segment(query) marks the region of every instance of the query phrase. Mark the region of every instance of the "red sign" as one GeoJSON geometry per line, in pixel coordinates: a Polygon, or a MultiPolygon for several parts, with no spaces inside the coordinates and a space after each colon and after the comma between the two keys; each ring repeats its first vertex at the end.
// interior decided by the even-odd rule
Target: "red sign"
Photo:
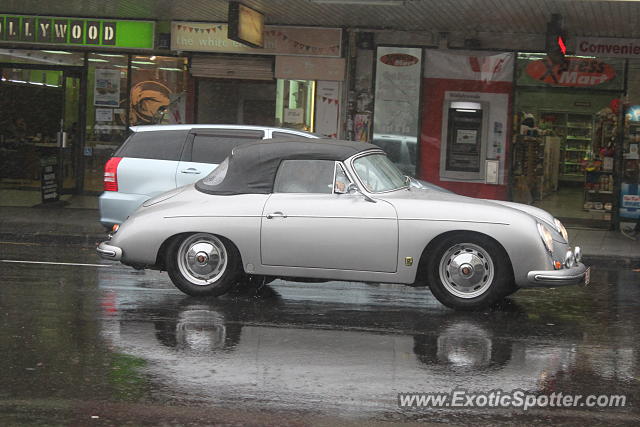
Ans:
{"type": "Polygon", "coordinates": [[[526,73],[532,78],[553,86],[576,87],[589,87],[598,85],[616,78],[616,71],[612,66],[596,59],[570,58],[566,58],[562,64],[555,65],[547,59],[534,61],[529,63],[526,68],[526,73]]]}
{"type": "Polygon", "coordinates": [[[395,54],[388,54],[381,57],[380,61],[387,65],[394,66],[409,66],[417,64],[419,62],[419,58],[408,54],[393,53],[395,54]]]}

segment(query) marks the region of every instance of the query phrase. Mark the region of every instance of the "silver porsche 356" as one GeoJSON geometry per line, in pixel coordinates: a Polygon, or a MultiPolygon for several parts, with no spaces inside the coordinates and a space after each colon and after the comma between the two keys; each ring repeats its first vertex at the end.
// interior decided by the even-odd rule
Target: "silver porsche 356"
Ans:
{"type": "Polygon", "coordinates": [[[522,287],[570,285],[589,281],[589,269],[581,262],[580,247],[570,248],[565,228],[547,212],[527,205],[465,197],[416,183],[402,174],[378,147],[369,144],[334,140],[294,141],[273,140],[250,143],[236,147],[228,158],[204,179],[148,200],[96,249],[101,257],[135,267],[166,270],[174,284],[182,291],[193,296],[220,296],[240,281],[255,278],[269,280],[275,277],[391,283],[430,287],[435,297],[445,305],[457,309],[476,309],[492,304],[522,287]]]}

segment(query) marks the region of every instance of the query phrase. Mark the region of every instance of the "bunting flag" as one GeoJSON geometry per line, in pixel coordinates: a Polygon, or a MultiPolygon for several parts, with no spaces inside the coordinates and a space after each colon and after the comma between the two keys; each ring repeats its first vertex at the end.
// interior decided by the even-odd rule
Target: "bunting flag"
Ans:
{"type": "Polygon", "coordinates": [[[338,99],[334,99],[322,96],[322,102],[325,103],[332,104],[332,103],[337,105],[338,103],[339,105],[339,101],[338,99]]]}
{"type": "Polygon", "coordinates": [[[215,25],[208,28],[201,28],[193,27],[188,25],[178,24],[176,28],[180,31],[190,32],[203,33],[205,32],[209,33],[218,31],[222,31],[224,29],[224,25],[215,25]]]}
{"type": "Polygon", "coordinates": [[[304,51],[310,51],[317,54],[328,53],[337,53],[339,50],[339,45],[335,45],[326,47],[318,47],[305,44],[295,40],[290,39],[289,37],[280,31],[276,30],[269,30],[264,32],[266,36],[267,35],[277,38],[281,39],[283,41],[288,41],[297,49],[304,51]]]}

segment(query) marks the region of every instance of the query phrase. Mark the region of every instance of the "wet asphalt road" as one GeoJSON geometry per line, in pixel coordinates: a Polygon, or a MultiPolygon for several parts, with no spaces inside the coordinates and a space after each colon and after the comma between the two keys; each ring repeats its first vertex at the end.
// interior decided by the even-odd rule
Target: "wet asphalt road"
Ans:
{"type": "Polygon", "coordinates": [[[488,425],[498,422],[525,424],[637,424],[640,420],[640,273],[629,267],[593,268],[591,286],[520,291],[495,309],[474,313],[458,313],[441,306],[427,290],[384,284],[274,282],[261,290],[244,287],[220,299],[197,299],[185,296],[174,288],[165,273],[143,272],[97,260],[92,247],[0,242],[0,300],[2,320],[0,331],[0,425],[50,424],[77,425],[247,423],[279,425],[320,425],[416,422],[488,425]],[[457,387],[479,391],[520,389],[545,394],[625,394],[628,400],[625,408],[540,408],[524,412],[520,409],[409,409],[397,407],[398,392],[447,392],[457,387]],[[83,263],[88,265],[32,264],[7,260],[83,263]]]}

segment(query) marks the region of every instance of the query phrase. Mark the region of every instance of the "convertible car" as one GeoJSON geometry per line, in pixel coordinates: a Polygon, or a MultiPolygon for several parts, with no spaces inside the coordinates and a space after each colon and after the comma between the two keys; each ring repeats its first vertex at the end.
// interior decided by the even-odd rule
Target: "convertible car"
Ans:
{"type": "Polygon", "coordinates": [[[370,144],[331,140],[296,141],[273,140],[249,143],[236,147],[220,166],[203,179],[148,200],[98,246],[97,251],[101,257],[135,267],[166,270],[174,284],[182,291],[193,296],[220,296],[240,281],[258,279],[266,282],[276,277],[307,281],[334,280],[397,283],[413,286],[429,286],[435,297],[446,306],[457,309],[475,309],[488,306],[523,287],[568,285],[589,282],[589,269],[581,262],[580,247],[570,248],[565,228],[547,212],[527,205],[470,198],[411,182],[411,178],[404,176],[379,148],[370,144]]]}

